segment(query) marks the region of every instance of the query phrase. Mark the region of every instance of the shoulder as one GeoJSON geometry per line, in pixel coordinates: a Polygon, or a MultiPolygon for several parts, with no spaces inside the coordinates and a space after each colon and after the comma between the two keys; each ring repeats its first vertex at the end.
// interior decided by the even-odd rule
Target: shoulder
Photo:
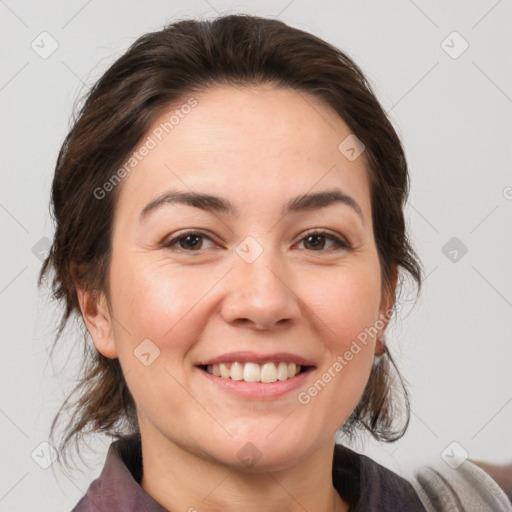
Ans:
{"type": "Polygon", "coordinates": [[[71,512],[90,512],[111,511],[134,512],[167,512],[141,488],[139,484],[142,473],[142,458],[140,438],[136,437],[128,437],[123,439],[118,439],[110,444],[103,469],[98,477],[90,485],[86,493],[74,507],[71,512]]]}
{"type": "Polygon", "coordinates": [[[484,471],[470,460],[466,460],[456,468],[452,468],[441,459],[432,459],[423,464],[398,474],[383,466],[367,456],[356,452],[342,445],[336,444],[333,468],[333,482],[340,495],[347,498],[351,506],[350,511],[386,511],[460,512],[512,512],[512,503],[500,486],[484,471]]]}
{"type": "Polygon", "coordinates": [[[512,505],[505,493],[489,475],[468,459],[463,462],[454,469],[441,460],[436,460],[415,468],[407,478],[417,493],[428,512],[459,511],[471,510],[473,512],[512,512],[512,505]]]}

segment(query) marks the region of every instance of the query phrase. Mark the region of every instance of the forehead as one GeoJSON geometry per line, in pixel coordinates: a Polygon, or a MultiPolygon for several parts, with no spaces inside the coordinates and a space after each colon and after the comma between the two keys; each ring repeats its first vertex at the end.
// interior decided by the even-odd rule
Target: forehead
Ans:
{"type": "Polygon", "coordinates": [[[256,204],[278,202],[280,206],[287,197],[337,186],[356,198],[364,211],[369,209],[369,191],[364,154],[352,162],[339,150],[339,146],[352,132],[336,112],[323,102],[308,94],[269,84],[248,87],[216,87],[190,96],[160,112],[135,151],[145,144],[153,146],[123,181],[117,208],[140,212],[149,201],[167,189],[180,189],[186,191],[212,192],[228,197],[241,206],[252,200],[256,204]]]}

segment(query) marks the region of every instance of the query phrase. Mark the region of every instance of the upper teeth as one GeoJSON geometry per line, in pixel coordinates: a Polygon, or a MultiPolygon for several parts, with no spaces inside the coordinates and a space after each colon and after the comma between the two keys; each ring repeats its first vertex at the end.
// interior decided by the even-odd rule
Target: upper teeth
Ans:
{"type": "Polygon", "coordinates": [[[270,383],[278,380],[283,381],[293,377],[299,373],[302,366],[292,362],[278,362],[276,368],[276,363],[272,362],[268,362],[261,365],[253,362],[242,363],[238,362],[231,363],[225,363],[211,364],[207,365],[207,369],[208,373],[225,378],[230,378],[233,380],[243,380],[249,382],[259,382],[270,383]]]}

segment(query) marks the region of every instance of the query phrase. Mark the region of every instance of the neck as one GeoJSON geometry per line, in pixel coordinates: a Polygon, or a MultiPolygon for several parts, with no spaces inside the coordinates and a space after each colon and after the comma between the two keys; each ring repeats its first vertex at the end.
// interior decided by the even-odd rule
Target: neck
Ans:
{"type": "Polygon", "coordinates": [[[214,460],[204,453],[191,453],[160,435],[145,436],[141,430],[142,445],[143,471],[141,487],[156,501],[165,508],[169,510],[228,512],[243,510],[248,512],[264,510],[270,512],[317,510],[324,512],[348,512],[348,505],[339,495],[332,483],[332,470],[334,442],[327,443],[320,449],[305,457],[292,466],[277,470],[239,468],[240,464],[226,465],[214,460]]]}

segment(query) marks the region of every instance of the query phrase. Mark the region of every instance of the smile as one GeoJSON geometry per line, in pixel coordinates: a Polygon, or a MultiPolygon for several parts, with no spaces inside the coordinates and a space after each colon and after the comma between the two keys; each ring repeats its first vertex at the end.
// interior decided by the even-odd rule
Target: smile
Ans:
{"type": "Polygon", "coordinates": [[[215,364],[201,365],[200,368],[217,377],[238,381],[253,382],[272,383],[278,381],[284,381],[294,377],[303,371],[305,371],[307,367],[291,362],[268,362],[261,364],[250,362],[236,362],[219,363],[215,364]]]}

